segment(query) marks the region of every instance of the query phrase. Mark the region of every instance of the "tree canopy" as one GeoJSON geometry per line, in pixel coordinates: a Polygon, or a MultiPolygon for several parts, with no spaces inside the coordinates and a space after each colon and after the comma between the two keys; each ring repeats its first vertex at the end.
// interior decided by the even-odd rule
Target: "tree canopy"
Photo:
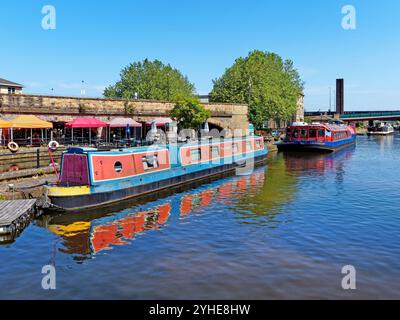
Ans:
{"type": "Polygon", "coordinates": [[[177,121],[183,128],[188,129],[197,129],[201,125],[209,118],[211,117],[211,112],[205,108],[200,102],[198,98],[192,97],[178,96],[180,97],[175,97],[176,104],[170,113],[170,117],[177,121]]]}
{"type": "Polygon", "coordinates": [[[247,57],[240,57],[235,62],[220,78],[213,80],[214,85],[209,99],[213,102],[244,103],[249,105],[249,117],[251,122],[257,127],[261,127],[263,123],[269,119],[282,120],[289,120],[296,112],[298,99],[304,88],[304,84],[299,74],[291,60],[284,60],[277,54],[256,50],[249,53],[247,57]]]}
{"type": "Polygon", "coordinates": [[[132,99],[136,97],[143,99],[155,100],[172,101],[176,95],[191,96],[195,94],[195,88],[193,84],[189,82],[188,78],[182,74],[179,70],[173,68],[168,64],[167,66],[158,60],[150,61],[146,58],[144,61],[132,63],[123,69],[120,74],[121,78],[116,84],[108,87],[104,90],[104,96],[108,98],[119,98],[132,99]]]}

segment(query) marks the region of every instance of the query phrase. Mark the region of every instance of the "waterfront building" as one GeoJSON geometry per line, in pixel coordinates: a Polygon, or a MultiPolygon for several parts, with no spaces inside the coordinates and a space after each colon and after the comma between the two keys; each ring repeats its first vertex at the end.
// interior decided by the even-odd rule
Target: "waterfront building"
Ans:
{"type": "Polygon", "coordinates": [[[0,79],[0,94],[20,94],[22,93],[23,85],[17,83],[1,78],[0,79]]]}

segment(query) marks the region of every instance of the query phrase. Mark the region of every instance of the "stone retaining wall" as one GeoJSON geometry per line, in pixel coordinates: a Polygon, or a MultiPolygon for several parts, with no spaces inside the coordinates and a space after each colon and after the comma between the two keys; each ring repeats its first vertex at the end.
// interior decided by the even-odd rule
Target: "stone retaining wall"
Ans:
{"type": "MultiPolygon", "coordinates": [[[[158,117],[163,117],[168,116],[169,111],[173,108],[174,104],[170,102],[142,100],[135,100],[129,101],[125,100],[72,97],[44,96],[20,94],[16,95],[0,94],[0,115],[3,119],[10,120],[17,114],[32,114],[37,115],[44,120],[55,122],[67,122],[78,116],[95,116],[104,121],[109,121],[112,117],[121,116],[129,116],[138,121],[148,121],[158,117]]],[[[213,103],[204,103],[205,108],[209,109],[212,113],[212,117],[209,122],[223,129],[240,129],[247,132],[248,126],[248,105],[213,103]]]]}

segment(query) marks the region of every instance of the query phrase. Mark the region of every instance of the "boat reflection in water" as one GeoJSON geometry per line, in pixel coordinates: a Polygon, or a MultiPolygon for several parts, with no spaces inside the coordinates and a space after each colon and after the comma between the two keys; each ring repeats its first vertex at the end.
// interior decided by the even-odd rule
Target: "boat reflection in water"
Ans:
{"type": "Polygon", "coordinates": [[[283,154],[287,170],[294,174],[306,174],[304,173],[313,174],[318,174],[323,175],[327,171],[332,171],[340,168],[353,154],[356,147],[354,145],[339,151],[335,153],[327,154],[305,154],[300,152],[296,152],[288,153],[283,154]]]}
{"type": "Polygon", "coordinates": [[[254,224],[262,226],[276,227],[276,223],[280,222],[277,216],[285,212],[285,206],[293,201],[296,194],[301,188],[298,177],[310,174],[322,175],[333,170],[339,175],[342,170],[342,164],[353,154],[354,146],[332,154],[281,153],[269,156],[268,168],[257,168],[254,173],[248,176],[238,176],[220,180],[216,178],[207,181],[208,185],[201,183],[169,190],[153,196],[121,203],[119,208],[114,206],[110,209],[98,209],[84,213],[49,215],[42,216],[35,224],[46,228],[51,232],[61,237],[63,246],[59,248],[61,252],[72,255],[75,261],[81,261],[89,258],[105,250],[110,250],[114,247],[128,244],[138,236],[166,227],[171,217],[178,217],[182,221],[194,213],[206,210],[216,203],[227,204],[236,214],[235,220],[239,223],[254,224]]]}
{"type": "MultiPolygon", "coordinates": [[[[102,211],[98,209],[94,211],[74,214],[44,215],[35,223],[38,225],[61,237],[63,246],[59,250],[64,253],[72,255],[75,261],[81,261],[89,258],[105,250],[110,250],[114,247],[128,244],[138,236],[152,230],[159,230],[167,225],[171,215],[179,215],[180,219],[184,219],[192,213],[203,210],[215,202],[223,203],[240,194],[246,195],[247,190],[262,188],[265,174],[265,167],[249,176],[234,177],[223,180],[210,179],[209,183],[214,182],[210,185],[194,189],[182,193],[182,187],[175,190],[167,191],[163,194],[157,193],[158,197],[168,196],[165,198],[156,200],[146,197],[130,203],[126,202],[120,206],[131,207],[127,209],[102,211]]],[[[194,185],[188,185],[186,189],[194,185]]]]}

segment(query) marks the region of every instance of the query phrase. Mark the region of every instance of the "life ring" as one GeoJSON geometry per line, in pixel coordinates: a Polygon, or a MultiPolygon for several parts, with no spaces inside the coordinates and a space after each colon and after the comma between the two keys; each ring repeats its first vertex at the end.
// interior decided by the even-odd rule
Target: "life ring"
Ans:
{"type": "Polygon", "coordinates": [[[9,172],[18,171],[19,171],[19,167],[17,165],[13,165],[9,167],[9,172]]]}
{"type": "Polygon", "coordinates": [[[48,145],[48,148],[53,152],[55,152],[60,145],[59,144],[57,141],[50,141],[48,145]]]}
{"type": "Polygon", "coordinates": [[[19,149],[19,147],[17,143],[13,141],[9,142],[7,146],[9,150],[13,153],[16,153],[19,149]]]}

